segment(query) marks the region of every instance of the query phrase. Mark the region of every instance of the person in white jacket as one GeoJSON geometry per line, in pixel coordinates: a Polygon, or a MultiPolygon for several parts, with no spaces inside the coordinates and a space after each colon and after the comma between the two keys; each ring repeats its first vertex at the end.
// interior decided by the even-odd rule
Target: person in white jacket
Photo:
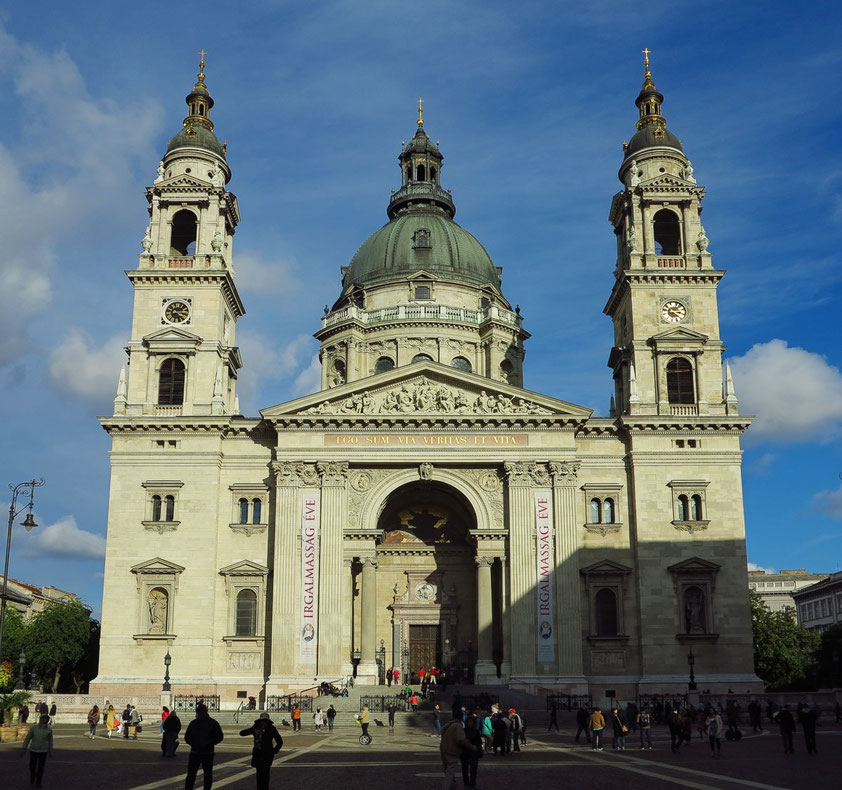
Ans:
{"type": "Polygon", "coordinates": [[[705,723],[709,738],[711,752],[718,756],[721,752],[721,738],[724,726],[721,716],[714,708],[708,708],[705,723]]]}

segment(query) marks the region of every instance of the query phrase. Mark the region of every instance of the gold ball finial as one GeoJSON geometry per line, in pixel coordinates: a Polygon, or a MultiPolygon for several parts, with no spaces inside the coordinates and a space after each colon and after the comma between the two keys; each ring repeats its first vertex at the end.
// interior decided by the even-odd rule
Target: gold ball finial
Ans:
{"type": "Polygon", "coordinates": [[[423,115],[423,107],[424,99],[419,97],[418,102],[418,116],[417,125],[422,128],[424,124],[423,115]]]}
{"type": "Polygon", "coordinates": [[[204,72],[205,64],[205,55],[208,53],[203,49],[199,52],[200,58],[199,71],[197,76],[199,83],[204,84],[205,76],[204,72]]]}

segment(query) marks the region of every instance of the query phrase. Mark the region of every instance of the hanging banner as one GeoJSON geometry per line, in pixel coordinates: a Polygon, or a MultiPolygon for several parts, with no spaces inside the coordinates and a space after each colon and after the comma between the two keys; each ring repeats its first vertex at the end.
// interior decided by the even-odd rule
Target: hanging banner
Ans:
{"type": "Polygon", "coordinates": [[[316,490],[303,490],[302,494],[301,551],[301,582],[300,599],[301,603],[300,632],[300,663],[316,665],[318,622],[319,551],[320,523],[320,492],[316,490]]]}
{"type": "Polygon", "coordinates": [[[538,662],[550,663],[555,660],[555,645],[552,576],[554,568],[554,533],[552,511],[552,492],[548,489],[537,489],[534,493],[537,545],[537,575],[536,580],[537,602],[537,620],[536,624],[537,656],[538,662]]]}

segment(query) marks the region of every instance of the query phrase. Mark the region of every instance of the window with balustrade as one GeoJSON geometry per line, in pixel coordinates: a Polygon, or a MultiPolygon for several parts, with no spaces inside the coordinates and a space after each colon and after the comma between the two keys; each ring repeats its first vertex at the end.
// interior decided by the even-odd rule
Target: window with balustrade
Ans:
{"type": "Polygon", "coordinates": [[[692,532],[701,529],[707,528],[709,521],[706,509],[706,493],[709,483],[705,481],[672,481],[668,484],[672,492],[673,518],[672,522],[677,528],[692,532]]]}
{"type": "Polygon", "coordinates": [[[689,360],[683,357],[674,357],[667,362],[666,369],[667,396],[669,404],[673,405],[692,404],[696,403],[693,365],[689,360]]]}
{"type": "Polygon", "coordinates": [[[265,487],[258,483],[240,483],[229,486],[232,496],[232,517],[230,526],[233,531],[249,535],[265,531],[267,524],[267,503],[268,493],[265,487]]]}
{"type": "Polygon", "coordinates": [[[149,480],[142,484],[146,493],[146,502],[145,511],[142,522],[146,528],[161,532],[174,530],[180,523],[178,517],[178,501],[180,490],[184,484],[180,481],[164,480],[149,480]]]}

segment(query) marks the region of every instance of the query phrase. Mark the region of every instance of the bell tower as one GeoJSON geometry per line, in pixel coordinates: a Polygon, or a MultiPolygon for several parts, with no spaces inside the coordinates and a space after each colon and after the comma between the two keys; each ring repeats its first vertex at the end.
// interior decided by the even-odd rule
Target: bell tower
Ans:
{"type": "Polygon", "coordinates": [[[237,414],[236,378],[242,362],[235,340],[235,324],[245,312],[234,282],[232,241],[240,216],[236,197],[225,187],[232,176],[226,158],[226,146],[218,141],[210,115],[214,102],[205,84],[203,50],[196,82],[186,99],[188,110],[181,129],[170,141],[152,186],[147,189],[149,222],[142,239],[138,268],[127,272],[135,293],[131,339],[128,345],[129,374],[121,373],[115,404],[115,414],[133,416],[189,416],[237,414]]]}
{"type": "Polygon", "coordinates": [[[668,415],[680,417],[736,414],[736,400],[728,375],[723,383],[722,360],[723,346],[719,332],[717,286],[725,271],[715,269],[701,218],[704,188],[699,185],[680,141],[668,128],[661,110],[664,97],[655,87],[650,69],[649,50],[644,49],[644,83],[635,103],[640,111],[636,134],[623,146],[624,156],[618,175],[624,187],[612,200],[610,215],[617,241],[616,280],[604,312],[613,319],[615,338],[608,364],[614,371],[615,388],[612,400],[614,415],[668,415]]]}

